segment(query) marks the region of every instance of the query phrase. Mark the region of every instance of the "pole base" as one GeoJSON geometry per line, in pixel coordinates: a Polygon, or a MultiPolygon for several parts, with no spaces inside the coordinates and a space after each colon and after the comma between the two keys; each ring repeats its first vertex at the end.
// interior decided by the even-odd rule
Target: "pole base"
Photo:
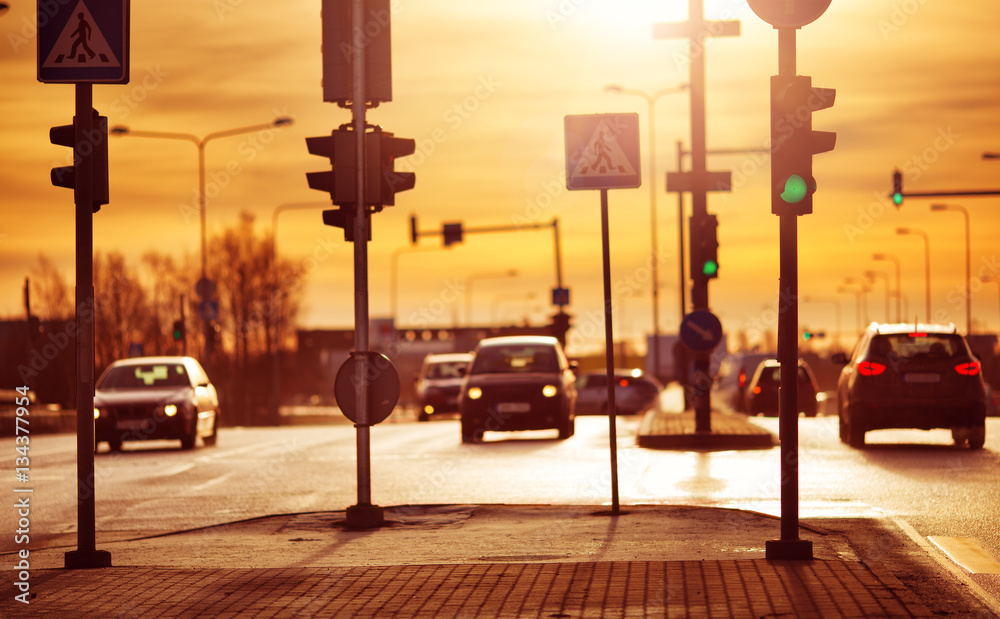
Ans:
{"type": "Polygon", "coordinates": [[[83,569],[112,567],[111,554],[109,551],[97,550],[78,550],[65,553],[65,569],[83,569]]]}
{"type": "Polygon", "coordinates": [[[352,528],[361,529],[376,528],[385,525],[384,510],[381,506],[367,504],[365,505],[353,505],[346,508],[346,525],[352,528]]]}
{"type": "Polygon", "coordinates": [[[779,540],[766,540],[765,557],[768,560],[813,560],[813,546],[811,541],[807,540],[779,540]]]}

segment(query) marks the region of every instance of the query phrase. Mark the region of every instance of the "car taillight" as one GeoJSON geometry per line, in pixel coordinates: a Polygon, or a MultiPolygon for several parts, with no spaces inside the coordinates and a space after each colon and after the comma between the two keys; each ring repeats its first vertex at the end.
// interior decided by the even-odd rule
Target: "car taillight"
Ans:
{"type": "Polygon", "coordinates": [[[962,363],[955,366],[955,371],[962,375],[971,376],[978,375],[981,369],[981,364],[977,361],[971,361],[973,362],[962,363]]]}
{"type": "Polygon", "coordinates": [[[756,395],[760,394],[761,392],[762,391],[760,386],[755,386],[753,390],[753,393],[756,395]]]}
{"type": "Polygon", "coordinates": [[[881,374],[885,371],[886,367],[885,365],[879,363],[868,361],[861,361],[858,366],[858,372],[863,376],[876,376],[881,374]]]}
{"type": "Polygon", "coordinates": [[[738,376],[738,382],[740,389],[745,388],[746,384],[746,374],[742,367],[738,376]]]}

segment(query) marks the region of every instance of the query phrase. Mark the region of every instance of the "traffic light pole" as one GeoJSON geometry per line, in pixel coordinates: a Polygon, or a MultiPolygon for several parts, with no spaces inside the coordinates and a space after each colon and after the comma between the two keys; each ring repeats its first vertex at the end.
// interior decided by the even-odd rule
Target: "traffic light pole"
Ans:
{"type": "Polygon", "coordinates": [[[74,149],[75,175],[74,193],[76,226],[76,297],[77,359],[77,474],[78,542],[77,550],[65,553],[65,567],[69,569],[111,567],[111,556],[109,552],[96,549],[96,504],[94,400],[94,344],[93,229],[94,187],[92,170],[96,153],[93,142],[93,85],[89,83],[77,83],[75,87],[76,106],[74,119],[76,142],[74,149]]]}
{"type": "MultiPolygon", "coordinates": [[[[356,385],[356,409],[359,420],[356,424],[357,466],[357,504],[346,508],[346,523],[356,528],[378,527],[384,523],[383,509],[371,503],[370,428],[370,412],[368,407],[369,359],[368,257],[367,250],[370,221],[367,210],[365,165],[366,127],[365,70],[365,45],[354,43],[352,51],[352,120],[354,125],[356,173],[356,192],[354,226],[355,323],[356,385]]],[[[351,32],[358,33],[364,32],[365,0],[352,0],[352,17],[351,32]]]]}
{"type": "MultiPolygon", "coordinates": [[[[778,322],[778,360],[781,368],[779,390],[779,429],[781,466],[780,489],[780,539],[766,541],[766,559],[812,559],[812,542],[798,538],[799,485],[798,444],[798,342],[798,290],[797,215],[785,212],[779,215],[779,292],[780,308],[778,322]]],[[[796,75],[796,28],[778,27],[778,75],[796,75]]]]}

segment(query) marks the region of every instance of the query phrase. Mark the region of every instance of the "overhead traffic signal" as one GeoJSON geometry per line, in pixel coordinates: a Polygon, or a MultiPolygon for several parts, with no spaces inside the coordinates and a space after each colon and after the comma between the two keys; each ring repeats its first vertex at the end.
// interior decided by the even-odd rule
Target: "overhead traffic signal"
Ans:
{"type": "Polygon", "coordinates": [[[74,124],[51,127],[50,132],[50,140],[52,144],[73,148],[74,165],[52,168],[50,176],[53,186],[77,189],[77,169],[81,156],[88,156],[91,162],[91,190],[92,210],[96,213],[103,204],[109,204],[108,158],[108,140],[107,117],[101,116],[94,110],[91,130],[83,132],[79,140],[76,131],[77,120],[74,116],[74,124]]]}
{"type": "Polygon", "coordinates": [[[454,222],[452,223],[444,223],[442,226],[442,233],[444,246],[447,247],[453,244],[461,243],[463,240],[463,226],[462,222],[454,222]]]}
{"type": "Polygon", "coordinates": [[[395,172],[394,165],[397,158],[412,155],[415,151],[415,140],[396,137],[391,133],[383,131],[380,126],[366,136],[366,199],[369,204],[383,206],[394,206],[396,193],[413,189],[415,185],[415,172],[395,172]]]}
{"type": "Polygon", "coordinates": [[[894,205],[898,207],[902,205],[903,200],[902,177],[902,173],[898,170],[894,170],[892,179],[893,181],[893,185],[892,200],[894,205]]]}
{"type": "Polygon", "coordinates": [[[794,76],[780,75],[771,77],[771,159],[772,181],[772,213],[778,215],[802,215],[812,213],[812,197],[817,188],[812,172],[812,158],[814,154],[830,151],[835,147],[836,136],[834,132],[812,130],[812,113],[833,106],[835,98],[835,89],[811,87],[811,76],[794,76]]]}
{"type": "Polygon", "coordinates": [[[703,278],[712,279],[718,277],[719,266],[718,257],[718,239],[717,235],[718,221],[717,216],[713,214],[693,216],[690,219],[691,258],[690,271],[692,279],[697,280],[703,278]]]}

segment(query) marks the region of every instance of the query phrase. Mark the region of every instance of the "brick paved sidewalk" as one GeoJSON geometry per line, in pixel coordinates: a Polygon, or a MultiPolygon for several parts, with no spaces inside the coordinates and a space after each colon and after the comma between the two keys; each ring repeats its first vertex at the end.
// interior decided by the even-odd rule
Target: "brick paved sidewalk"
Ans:
{"type": "Polygon", "coordinates": [[[5,616],[30,617],[479,617],[872,617],[930,617],[935,615],[890,574],[875,575],[860,562],[830,561],[785,562],[750,559],[746,560],[549,563],[504,563],[465,565],[424,565],[367,567],[191,570],[148,568],[112,568],[74,571],[46,570],[33,578],[32,591],[38,592],[31,604],[13,607],[7,599],[0,606],[5,616]]]}

